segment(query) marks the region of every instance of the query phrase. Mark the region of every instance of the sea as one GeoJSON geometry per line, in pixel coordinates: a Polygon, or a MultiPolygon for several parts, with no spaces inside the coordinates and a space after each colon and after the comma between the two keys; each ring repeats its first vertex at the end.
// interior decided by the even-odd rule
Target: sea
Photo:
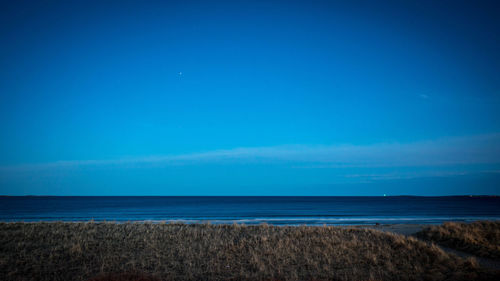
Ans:
{"type": "Polygon", "coordinates": [[[117,197],[107,196],[103,197],[15,196],[1,196],[0,201],[0,222],[25,222],[56,221],[77,222],[84,221],[143,222],[235,224],[255,225],[265,223],[273,225],[361,225],[384,224],[437,224],[448,221],[469,222],[479,220],[500,220],[500,197],[476,196],[421,197],[407,196],[365,197],[235,197],[228,196],[216,197],[171,197],[155,196],[147,197],[123,196],[117,197]]]}

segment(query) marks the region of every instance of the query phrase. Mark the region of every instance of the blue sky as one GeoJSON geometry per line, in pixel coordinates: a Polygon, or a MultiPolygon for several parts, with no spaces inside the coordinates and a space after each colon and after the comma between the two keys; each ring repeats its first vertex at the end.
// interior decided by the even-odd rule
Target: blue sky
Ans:
{"type": "Polygon", "coordinates": [[[492,1],[111,1],[4,1],[0,6],[0,194],[103,195],[372,195],[393,194],[433,195],[470,194],[500,194],[500,33],[500,4],[492,1]]]}

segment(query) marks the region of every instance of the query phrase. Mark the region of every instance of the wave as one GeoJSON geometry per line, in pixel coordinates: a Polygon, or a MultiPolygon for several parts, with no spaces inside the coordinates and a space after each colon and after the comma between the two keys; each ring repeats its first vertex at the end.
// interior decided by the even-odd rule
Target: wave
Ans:
{"type": "Polygon", "coordinates": [[[428,216],[426,217],[359,217],[355,218],[349,217],[340,218],[310,217],[306,218],[292,217],[266,218],[268,217],[248,218],[193,218],[189,217],[181,218],[142,218],[118,217],[114,218],[104,217],[24,217],[20,220],[15,218],[11,218],[6,220],[0,218],[0,221],[23,221],[27,222],[48,221],[58,221],[83,222],[92,220],[97,222],[102,221],[121,222],[119,223],[130,222],[165,223],[174,223],[197,224],[209,223],[214,224],[241,224],[256,225],[266,223],[272,225],[355,225],[374,224],[378,223],[383,224],[438,224],[447,221],[460,221],[465,222],[481,220],[492,220],[496,221],[500,219],[499,217],[485,216],[468,216],[460,217],[446,216],[434,217],[428,216]]]}

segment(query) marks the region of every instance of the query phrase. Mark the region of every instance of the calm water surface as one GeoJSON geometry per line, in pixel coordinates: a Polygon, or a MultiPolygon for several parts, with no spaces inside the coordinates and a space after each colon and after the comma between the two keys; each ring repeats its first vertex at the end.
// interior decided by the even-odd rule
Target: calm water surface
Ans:
{"type": "Polygon", "coordinates": [[[202,222],[258,224],[264,222],[276,225],[333,225],[388,223],[438,223],[449,221],[500,220],[500,197],[0,197],[0,221],[86,221],[90,220],[123,222],[130,221],[169,221],[189,223],[198,223],[202,222]]]}

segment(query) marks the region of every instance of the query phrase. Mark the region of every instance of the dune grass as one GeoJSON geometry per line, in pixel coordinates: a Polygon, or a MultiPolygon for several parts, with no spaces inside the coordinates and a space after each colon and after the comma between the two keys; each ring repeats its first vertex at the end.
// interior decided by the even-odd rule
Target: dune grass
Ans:
{"type": "Polygon", "coordinates": [[[486,221],[479,221],[472,223],[465,223],[447,222],[442,225],[429,227],[417,233],[417,237],[438,243],[444,246],[470,253],[478,256],[496,259],[500,259],[500,222],[486,221]]]}
{"type": "Polygon", "coordinates": [[[228,225],[199,225],[134,223],[0,223],[0,280],[119,280],[138,273],[145,273],[143,280],[477,280],[495,278],[491,273],[483,272],[474,260],[465,260],[446,253],[434,245],[416,239],[369,229],[348,229],[333,227],[280,227],[264,225],[254,226],[228,225]]]}

